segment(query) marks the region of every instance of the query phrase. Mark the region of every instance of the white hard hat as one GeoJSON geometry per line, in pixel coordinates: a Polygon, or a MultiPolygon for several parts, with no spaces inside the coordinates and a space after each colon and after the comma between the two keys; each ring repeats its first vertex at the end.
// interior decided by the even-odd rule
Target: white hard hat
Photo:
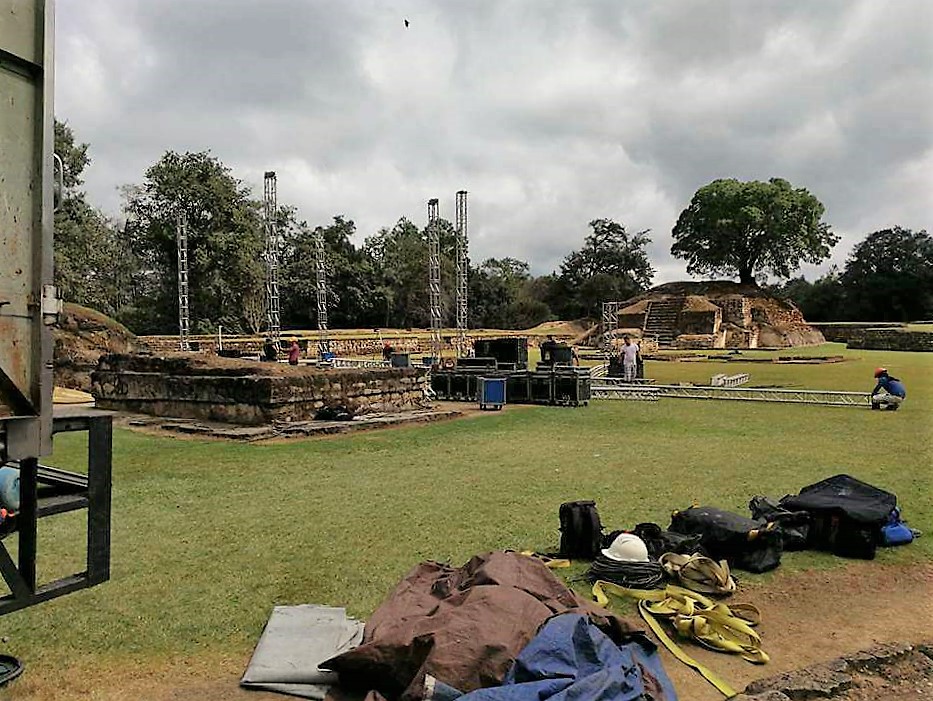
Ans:
{"type": "Polygon", "coordinates": [[[647,548],[643,540],[636,535],[628,533],[621,533],[607,548],[600,551],[606,557],[613,560],[621,562],[648,562],[649,558],[647,548]]]}

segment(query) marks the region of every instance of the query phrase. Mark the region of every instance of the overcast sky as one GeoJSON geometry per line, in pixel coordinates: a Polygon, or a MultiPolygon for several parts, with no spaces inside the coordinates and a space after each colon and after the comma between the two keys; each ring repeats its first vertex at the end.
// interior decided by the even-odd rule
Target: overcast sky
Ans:
{"type": "Polygon", "coordinates": [[[933,4],[928,0],[674,1],[476,0],[57,0],[56,111],[92,149],[85,185],[91,201],[112,215],[120,212],[119,185],[136,182],[165,150],[211,150],[260,197],[264,170],[277,170],[279,202],[295,205],[311,225],[326,224],[335,213],[355,219],[361,239],[404,215],[423,224],[427,198],[440,197],[441,215],[453,220],[455,190],[468,189],[472,260],[509,256],[529,261],[535,273],[547,273],[584,240],[591,218],[611,217],[632,230],[651,229],[650,255],[660,282],[685,278],[683,264],[670,258],[671,228],[696,189],[716,178],[766,179],[777,175],[813,192],[826,206],[826,219],[842,237],[832,259],[839,264],[866,233],[894,225],[930,229],[933,164],[933,4]]]}

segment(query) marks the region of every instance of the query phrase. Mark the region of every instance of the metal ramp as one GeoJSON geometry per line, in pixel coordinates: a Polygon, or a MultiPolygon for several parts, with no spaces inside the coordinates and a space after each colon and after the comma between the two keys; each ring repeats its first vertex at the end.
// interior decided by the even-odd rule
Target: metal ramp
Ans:
{"type": "Polygon", "coordinates": [[[724,387],[677,385],[644,385],[610,384],[605,382],[606,378],[600,378],[599,383],[591,388],[592,399],[637,400],[665,397],[692,399],[744,401],[824,405],[870,408],[870,393],[808,389],[764,389],[741,387],[724,387]]]}

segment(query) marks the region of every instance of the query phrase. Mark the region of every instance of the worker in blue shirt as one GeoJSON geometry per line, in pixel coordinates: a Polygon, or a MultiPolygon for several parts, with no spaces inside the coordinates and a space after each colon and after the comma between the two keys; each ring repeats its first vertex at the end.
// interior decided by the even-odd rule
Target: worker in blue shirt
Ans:
{"type": "Polygon", "coordinates": [[[906,391],[904,385],[899,379],[889,375],[886,368],[877,368],[874,373],[877,383],[871,394],[871,409],[878,409],[897,410],[901,403],[906,398],[906,391]]]}

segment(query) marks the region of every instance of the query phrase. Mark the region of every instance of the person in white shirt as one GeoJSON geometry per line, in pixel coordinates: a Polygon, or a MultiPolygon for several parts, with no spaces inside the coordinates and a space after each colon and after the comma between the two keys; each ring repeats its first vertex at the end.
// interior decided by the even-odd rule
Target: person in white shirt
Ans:
{"type": "Polygon", "coordinates": [[[623,337],[624,344],[622,350],[623,378],[625,382],[630,382],[634,381],[636,375],[637,357],[639,352],[639,348],[638,344],[632,342],[630,337],[627,335],[623,337]]]}

